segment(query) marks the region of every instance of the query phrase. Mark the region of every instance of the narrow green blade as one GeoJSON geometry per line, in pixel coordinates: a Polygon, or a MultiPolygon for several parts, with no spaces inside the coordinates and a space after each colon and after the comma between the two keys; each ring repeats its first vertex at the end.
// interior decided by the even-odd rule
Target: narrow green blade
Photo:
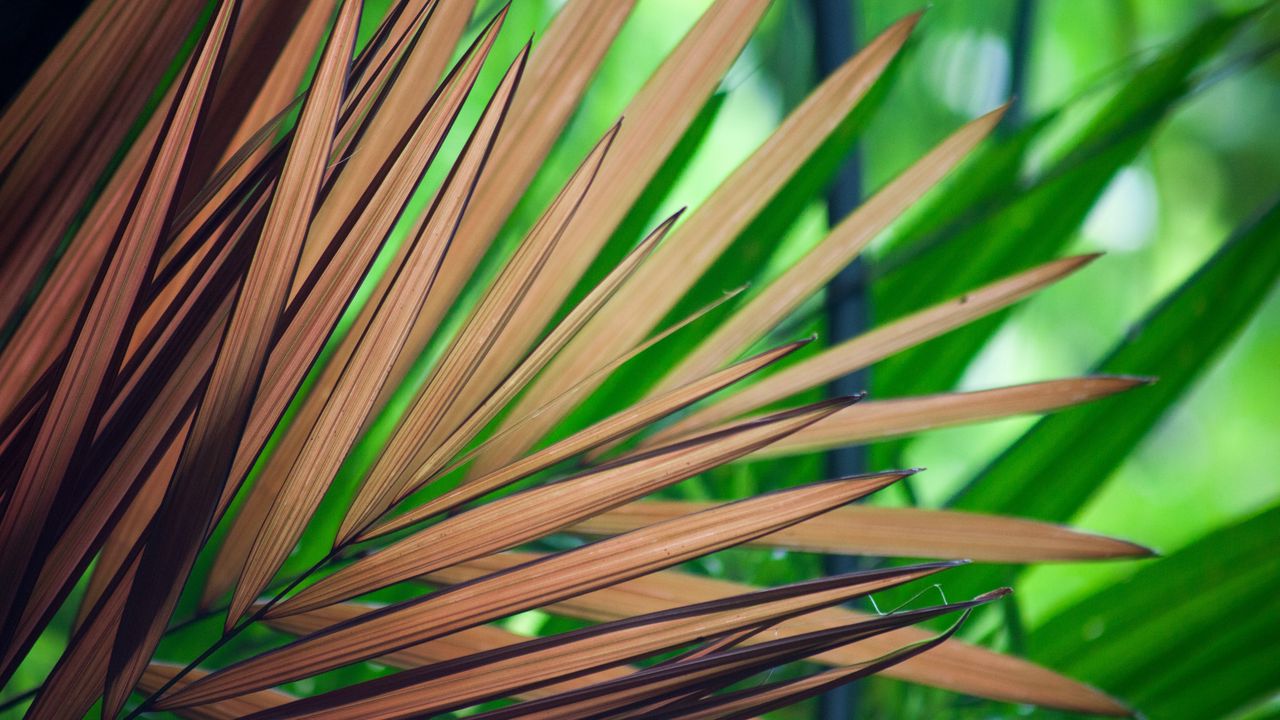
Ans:
{"type": "Polygon", "coordinates": [[[1097,593],[1047,621],[1028,637],[1032,658],[1124,697],[1150,717],[1168,720],[1222,717],[1262,699],[1275,690],[1275,669],[1280,666],[1280,604],[1274,601],[1280,590],[1280,512],[1280,505],[1230,527],[1215,532],[1170,556],[1140,569],[1129,581],[1097,593]]]}

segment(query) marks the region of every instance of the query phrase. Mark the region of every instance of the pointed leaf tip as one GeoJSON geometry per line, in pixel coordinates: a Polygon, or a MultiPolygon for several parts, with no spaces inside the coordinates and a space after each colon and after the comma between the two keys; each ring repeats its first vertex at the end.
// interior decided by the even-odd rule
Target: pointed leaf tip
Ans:
{"type": "Polygon", "coordinates": [[[1011,587],[1001,587],[982,594],[973,599],[972,603],[987,603],[1010,595],[1014,592],[1011,587]]]}

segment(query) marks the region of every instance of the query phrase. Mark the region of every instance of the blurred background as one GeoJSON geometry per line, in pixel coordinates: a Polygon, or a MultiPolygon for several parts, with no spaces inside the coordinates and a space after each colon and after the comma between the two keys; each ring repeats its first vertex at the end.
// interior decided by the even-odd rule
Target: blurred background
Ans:
{"type": "MultiPolygon", "coordinates": [[[[810,303],[778,335],[816,334],[824,344],[1055,257],[1092,251],[1106,254],[1085,270],[1006,312],[879,364],[841,385],[880,398],[1000,386],[1101,371],[1160,376],[1155,386],[1045,419],[1027,418],[935,431],[842,454],[732,465],[671,489],[676,498],[730,498],[862,468],[926,467],[910,484],[871,502],[1008,513],[1070,524],[1151,546],[1164,558],[1138,562],[968,568],[938,582],[949,599],[1001,584],[1014,584],[1016,595],[965,629],[970,638],[1026,656],[1124,697],[1152,718],[1280,718],[1280,510],[1280,294],[1274,291],[1280,237],[1250,238],[1251,222],[1275,202],[1280,185],[1280,11],[1253,0],[779,0],[649,193],[629,236],[621,231],[601,258],[615,257],[660,217],[705,198],[814,87],[824,69],[819,50],[846,55],[904,14],[928,7],[908,52],[816,163],[738,242],[673,316],[751,278],[770,278],[824,235],[830,220],[889,180],[963,122],[1015,99],[998,134],[942,188],[875,242],[864,261],[824,302],[810,303]],[[835,189],[826,181],[843,162],[835,189]]],[[[583,104],[486,266],[490,272],[651,72],[708,5],[707,0],[640,0],[583,104]]],[[[1048,717],[1052,714],[874,679],[840,695],[778,715],[791,718],[1048,717]]],[[[4,98],[17,89],[83,2],[6,2],[4,98]]],[[[797,553],[735,550],[700,561],[695,568],[758,584],[815,576],[834,561],[797,553]]],[[[689,337],[617,376],[567,427],[638,397],[664,356],[688,350],[689,337]]],[[[554,0],[515,0],[497,57],[505,57],[547,23],[560,4],[554,0]]],[[[535,611],[510,622],[523,632],[550,633],[570,625],[535,611]]],[[[368,0],[367,30],[384,2],[368,0]]],[[[882,597],[890,606],[935,598],[882,597]]],[[[477,17],[488,17],[497,3],[481,1],[477,17]]]]}

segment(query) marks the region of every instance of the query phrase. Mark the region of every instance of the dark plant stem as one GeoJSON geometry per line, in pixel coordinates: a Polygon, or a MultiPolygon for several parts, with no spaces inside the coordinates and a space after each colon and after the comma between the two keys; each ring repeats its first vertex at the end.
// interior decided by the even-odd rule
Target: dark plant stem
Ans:
{"type": "Polygon", "coordinates": [[[1023,126],[1027,117],[1025,107],[1029,59],[1035,14],[1034,0],[1017,0],[1014,17],[1010,45],[1010,53],[1011,57],[1009,82],[1010,106],[1000,125],[1000,131],[1006,134],[1023,126]]]}
{"type": "MultiPolygon", "coordinates": [[[[866,263],[858,258],[838,274],[827,286],[826,301],[828,342],[834,344],[858,335],[867,328],[870,314],[866,263]]],[[[855,53],[854,22],[854,0],[810,0],[811,16],[814,26],[815,71],[818,78],[825,78],[855,53]]],[[[856,144],[837,173],[827,194],[828,225],[834,226],[858,205],[862,196],[861,152],[856,144]]],[[[820,717],[826,720],[842,720],[855,717],[859,699],[858,684],[848,684],[827,692],[820,699],[820,717]]],[[[834,449],[826,454],[826,468],[830,478],[864,473],[867,468],[866,448],[861,446],[834,449]]],[[[863,369],[837,379],[828,387],[831,396],[851,395],[868,387],[868,373],[863,369]]],[[[862,566],[859,558],[829,554],[824,559],[824,569],[829,575],[850,572],[862,566]]]]}

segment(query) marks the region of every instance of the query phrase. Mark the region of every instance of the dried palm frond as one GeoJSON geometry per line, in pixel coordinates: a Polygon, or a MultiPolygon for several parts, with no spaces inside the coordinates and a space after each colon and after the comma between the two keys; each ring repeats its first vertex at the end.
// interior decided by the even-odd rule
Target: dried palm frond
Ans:
{"type": "Polygon", "coordinates": [[[826,449],[960,423],[1055,410],[1131,388],[1141,380],[1091,376],[970,393],[859,402],[861,395],[756,412],[1011,304],[1084,266],[1090,256],[1052,261],[827,349],[802,339],[756,350],[762,340],[977,146],[1001,118],[1000,108],[954,131],[769,284],[663,325],[670,311],[882,77],[919,20],[901,19],[828,78],[703,204],[665,219],[582,293],[573,292],[706,102],[768,8],[767,0],[718,0],[708,9],[569,176],[508,258],[495,244],[579,103],[633,3],[569,0],[540,37],[502,58],[505,7],[468,30],[474,4],[465,0],[394,0],[365,43],[356,42],[364,10],[359,0],[222,1],[201,21],[202,1],[94,2],[0,119],[0,309],[9,334],[0,352],[3,477],[0,495],[0,609],[4,637],[0,676],[7,683],[86,577],[74,630],[34,696],[30,717],[79,717],[101,700],[105,716],[166,710],[188,717],[407,717],[510,701],[484,717],[738,717],[768,710],[873,673],[997,699],[1103,714],[1127,713],[1121,702],[1050,671],[952,638],[913,626],[999,599],[1005,592],[871,617],[836,605],[951,568],[960,558],[1017,563],[1144,556],[1141,546],[1015,518],[848,505],[915,472],[889,471],[796,486],[730,503],[648,502],[642,498],[729,462],[826,449]],[[943,559],[760,589],[690,575],[673,566],[743,543],[818,552],[943,559]],[[551,432],[622,366],[695,322],[706,337],[636,402],[558,435],[551,432]],[[303,697],[276,687],[367,660],[401,671],[303,697]],[[532,608],[598,623],[569,633],[528,639],[492,624],[532,608]],[[225,614],[225,635],[185,658],[161,644],[195,622],[225,614]],[[806,658],[834,669],[800,679],[736,690],[736,682],[806,658]],[[296,637],[276,647],[232,642],[266,626],[296,637]],[[179,72],[153,109],[146,102],[171,57],[179,72]],[[708,331],[706,318],[722,304],[733,311],[708,331]],[[372,593],[387,605],[346,603],[372,593]],[[482,259],[502,264],[486,282],[482,259]],[[580,546],[547,539],[598,538],[580,546]]]}

